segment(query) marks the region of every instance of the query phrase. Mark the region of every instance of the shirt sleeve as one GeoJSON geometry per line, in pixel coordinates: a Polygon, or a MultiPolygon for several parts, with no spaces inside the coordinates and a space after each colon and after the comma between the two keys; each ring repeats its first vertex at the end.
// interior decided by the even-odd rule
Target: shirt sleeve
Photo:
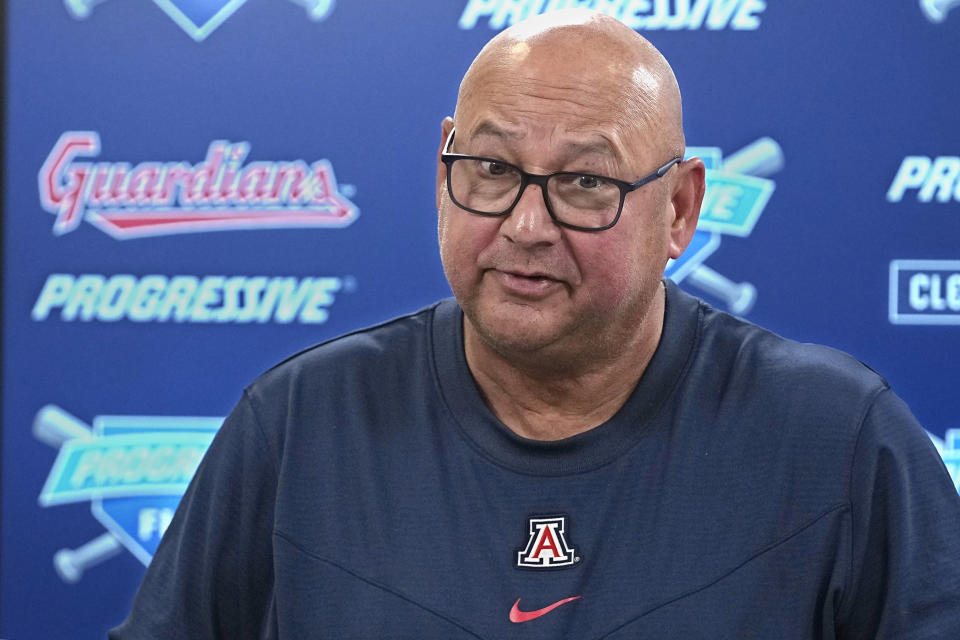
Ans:
{"type": "Polygon", "coordinates": [[[246,392],[217,434],[188,488],[136,594],[131,612],[123,624],[109,633],[110,640],[203,640],[217,638],[236,640],[274,636],[272,540],[277,472],[276,457],[270,450],[246,392]]]}
{"type": "Polygon", "coordinates": [[[888,390],[881,392],[865,416],[854,455],[850,480],[851,522],[851,562],[847,594],[838,611],[838,636],[845,639],[960,638],[960,497],[935,447],[903,402],[888,390]]]}

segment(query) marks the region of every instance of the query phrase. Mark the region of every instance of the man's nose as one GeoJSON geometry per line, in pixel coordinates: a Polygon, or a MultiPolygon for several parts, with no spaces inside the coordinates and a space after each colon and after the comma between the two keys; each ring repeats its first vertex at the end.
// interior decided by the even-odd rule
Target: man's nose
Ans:
{"type": "Polygon", "coordinates": [[[561,235],[561,229],[552,218],[547,208],[541,187],[534,184],[527,184],[519,200],[512,210],[505,218],[501,225],[501,233],[516,244],[526,246],[547,245],[559,242],[561,235]]]}

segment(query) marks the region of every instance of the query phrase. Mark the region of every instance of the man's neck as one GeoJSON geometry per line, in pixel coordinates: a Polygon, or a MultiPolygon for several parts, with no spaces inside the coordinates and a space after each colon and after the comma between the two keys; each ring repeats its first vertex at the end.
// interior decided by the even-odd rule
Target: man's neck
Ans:
{"type": "Polygon", "coordinates": [[[655,297],[645,318],[638,323],[639,329],[629,340],[621,342],[603,359],[569,358],[559,365],[556,359],[529,356],[521,358],[499,353],[486,344],[465,319],[465,350],[468,365],[488,405],[499,419],[519,436],[539,440],[558,440],[582,433],[606,422],[624,405],[645,370],[659,343],[663,327],[665,296],[662,288],[655,297]]]}

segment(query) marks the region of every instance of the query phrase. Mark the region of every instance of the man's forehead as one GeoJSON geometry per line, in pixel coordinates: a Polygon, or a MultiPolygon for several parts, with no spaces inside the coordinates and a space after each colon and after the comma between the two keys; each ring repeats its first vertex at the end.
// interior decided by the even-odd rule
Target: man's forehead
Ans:
{"type": "MultiPolygon", "coordinates": [[[[613,86],[621,86],[635,82],[634,75],[639,68],[642,74],[649,75],[650,71],[642,70],[647,66],[643,60],[621,49],[603,45],[590,46],[553,37],[530,42],[524,41],[507,41],[480,55],[474,63],[472,71],[479,81],[508,80],[517,78],[542,79],[556,79],[559,83],[583,81],[609,83],[613,86]]],[[[643,79],[642,85],[649,86],[649,80],[643,79]]]]}
{"type": "Polygon", "coordinates": [[[566,156],[605,155],[619,160],[623,156],[615,140],[621,138],[614,132],[604,132],[596,125],[578,129],[566,129],[556,126],[549,126],[549,122],[540,122],[537,132],[530,127],[508,122],[499,122],[489,118],[483,118],[460,129],[458,124],[457,137],[465,142],[473,142],[491,140],[498,144],[510,147],[521,146],[529,142],[542,143],[546,141],[557,151],[566,156]]]}
{"type": "Polygon", "coordinates": [[[519,128],[510,126],[510,120],[530,116],[548,126],[559,125],[582,136],[593,128],[603,135],[607,129],[620,129],[620,135],[627,134],[631,124],[647,122],[656,117],[661,89],[658,74],[642,66],[631,66],[586,54],[567,64],[563,56],[549,56],[527,51],[490,61],[475,68],[461,88],[457,108],[458,130],[467,133],[460,124],[468,113],[480,118],[489,113],[498,115],[496,127],[481,121],[471,128],[470,135],[491,135],[503,138],[517,138],[525,133],[519,128]]]}
{"type": "Polygon", "coordinates": [[[601,153],[619,156],[619,144],[636,136],[649,123],[656,104],[640,104],[622,82],[613,82],[612,78],[564,77],[523,69],[515,73],[503,67],[475,76],[472,87],[461,93],[455,116],[458,141],[492,138],[504,143],[517,143],[530,140],[564,146],[581,153],[601,153]]]}

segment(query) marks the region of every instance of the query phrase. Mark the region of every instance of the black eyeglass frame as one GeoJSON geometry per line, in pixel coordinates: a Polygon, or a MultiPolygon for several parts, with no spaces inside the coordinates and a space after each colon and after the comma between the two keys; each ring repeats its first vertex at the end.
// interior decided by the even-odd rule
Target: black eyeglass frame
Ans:
{"type": "Polygon", "coordinates": [[[499,159],[472,155],[452,153],[449,150],[453,143],[456,128],[452,128],[441,155],[441,160],[446,166],[447,191],[452,201],[460,208],[473,214],[490,217],[502,217],[510,214],[521,198],[528,184],[534,184],[540,187],[545,206],[552,220],[560,226],[578,231],[597,232],[609,229],[617,223],[621,215],[626,195],[653,181],[663,177],[673,165],[681,163],[682,157],[675,157],[654,171],[633,182],[629,182],[610,177],[587,173],[563,171],[546,174],[532,174],[517,166],[499,159]],[[617,186],[620,191],[620,199],[617,213],[609,224],[599,227],[585,227],[568,223],[558,219],[551,206],[547,192],[547,181],[554,176],[575,176],[590,177],[609,182],[617,186]],[[516,198],[507,208],[500,212],[492,213],[469,208],[460,203],[454,195],[451,182],[452,164],[459,159],[468,159],[492,162],[512,168],[519,173],[521,180],[516,198]]]}

